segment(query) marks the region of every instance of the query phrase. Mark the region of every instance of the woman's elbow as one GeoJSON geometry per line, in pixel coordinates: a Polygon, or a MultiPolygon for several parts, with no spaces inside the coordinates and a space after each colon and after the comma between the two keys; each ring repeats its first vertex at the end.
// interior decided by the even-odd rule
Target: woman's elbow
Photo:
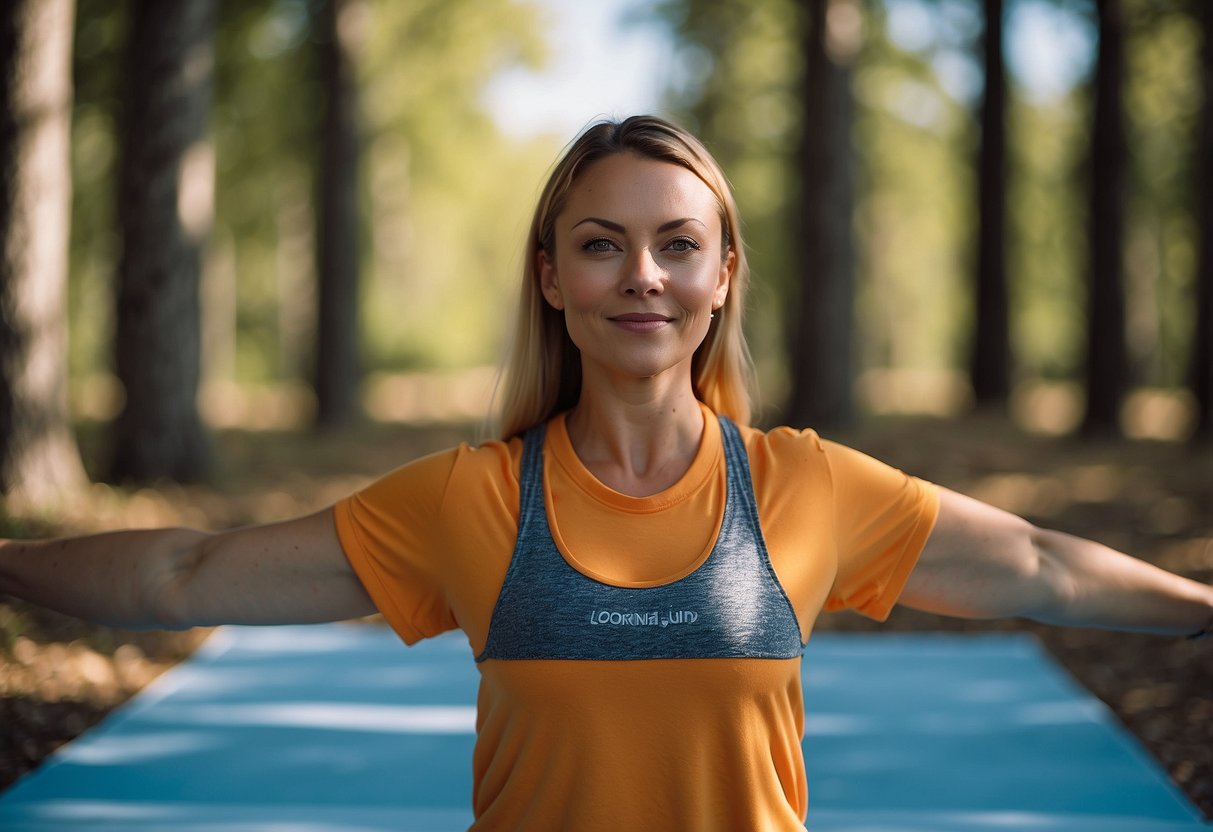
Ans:
{"type": "Polygon", "coordinates": [[[144,629],[185,630],[197,625],[191,607],[191,590],[207,556],[207,544],[213,535],[192,530],[173,530],[171,539],[153,568],[140,577],[140,585],[137,590],[140,600],[138,606],[144,619],[137,625],[144,629]]]}
{"type": "Polygon", "coordinates": [[[1062,555],[1069,535],[1030,524],[1025,521],[1027,538],[1025,542],[1027,567],[1022,578],[1025,587],[1023,591],[1024,607],[1019,616],[1046,623],[1061,623],[1068,619],[1079,600],[1079,590],[1078,583],[1067,559],[1062,555]]]}
{"type": "Polygon", "coordinates": [[[954,617],[986,619],[1024,617],[1044,620],[1069,605],[1072,588],[1065,565],[1053,557],[1052,534],[1019,517],[955,493],[948,493],[941,507],[941,516],[904,593],[902,602],[913,607],[954,617]]]}

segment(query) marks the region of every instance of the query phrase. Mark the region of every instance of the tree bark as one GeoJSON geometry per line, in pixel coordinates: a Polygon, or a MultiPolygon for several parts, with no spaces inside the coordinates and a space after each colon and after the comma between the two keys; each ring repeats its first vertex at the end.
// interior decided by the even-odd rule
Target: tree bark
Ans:
{"type": "Polygon", "coordinates": [[[356,63],[356,56],[366,11],[362,0],[328,0],[324,8],[326,31],[322,39],[321,74],[327,100],[323,126],[317,236],[318,317],[315,380],[318,427],[333,427],[354,422],[360,411],[358,394],[360,378],[358,311],[359,277],[358,173],[360,149],[356,63]]]}
{"type": "Polygon", "coordinates": [[[1201,69],[1203,100],[1197,139],[1195,167],[1197,174],[1194,180],[1197,221],[1197,238],[1200,242],[1196,280],[1197,311],[1192,343],[1191,370],[1191,384],[1197,408],[1196,437],[1204,441],[1213,440],[1213,5],[1199,2],[1198,8],[1203,34],[1201,69]]]}
{"type": "Polygon", "coordinates": [[[839,428],[853,422],[853,325],[854,290],[852,228],[853,199],[850,176],[852,107],[849,67],[858,45],[851,39],[857,32],[848,16],[860,13],[850,0],[810,3],[804,43],[806,69],[803,90],[803,123],[799,163],[801,191],[799,219],[802,257],[798,301],[789,305],[791,391],[786,416],[791,425],[839,428]]]}
{"type": "Polygon", "coordinates": [[[88,483],[70,427],[67,390],[67,323],[66,300],[71,191],[70,166],[71,60],[74,0],[9,0],[0,14],[0,489],[9,508],[46,510],[88,483]]]}
{"type": "Polygon", "coordinates": [[[210,445],[197,410],[200,369],[200,282],[203,249],[213,221],[213,151],[207,135],[213,84],[213,40],[216,0],[184,0],[174,3],[140,0],[133,5],[132,31],[128,45],[125,118],[119,180],[119,212],[122,246],[118,279],[116,326],[116,370],[125,390],[126,402],[114,426],[112,478],[147,483],[161,478],[190,482],[204,477],[209,467],[210,445]]]}
{"type": "Polygon", "coordinates": [[[1120,0],[1098,0],[1099,42],[1095,79],[1091,148],[1088,286],[1088,346],[1086,360],[1087,404],[1083,427],[1085,435],[1120,432],[1120,409],[1128,383],[1123,255],[1124,191],[1127,150],[1123,104],[1124,48],[1123,13],[1120,0]]]}
{"type": "Polygon", "coordinates": [[[979,217],[974,329],[970,373],[976,404],[983,407],[1005,407],[1010,392],[1011,372],[1008,295],[1005,259],[1005,217],[1006,189],[1005,84],[1002,41],[1003,0],[985,0],[985,34],[983,40],[983,55],[985,86],[980,113],[980,144],[978,164],[978,189],[979,217]]]}

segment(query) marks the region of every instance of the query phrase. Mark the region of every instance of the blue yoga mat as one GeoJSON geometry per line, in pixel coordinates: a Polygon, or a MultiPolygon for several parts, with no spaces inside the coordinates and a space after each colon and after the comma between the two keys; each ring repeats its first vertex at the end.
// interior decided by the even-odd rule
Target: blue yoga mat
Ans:
{"type": "MultiPolygon", "coordinates": [[[[373,625],[338,624],[301,627],[220,629],[198,652],[0,796],[0,828],[11,832],[180,830],[184,832],[388,832],[465,829],[469,823],[477,675],[466,639],[453,633],[406,650],[390,631],[373,625]]],[[[840,635],[814,636],[805,656],[807,720],[805,747],[810,793],[809,828],[823,832],[947,832],[963,830],[1066,830],[1072,832],[1167,832],[1211,828],[1104,706],[1079,687],[1026,635],[840,635]]]]}

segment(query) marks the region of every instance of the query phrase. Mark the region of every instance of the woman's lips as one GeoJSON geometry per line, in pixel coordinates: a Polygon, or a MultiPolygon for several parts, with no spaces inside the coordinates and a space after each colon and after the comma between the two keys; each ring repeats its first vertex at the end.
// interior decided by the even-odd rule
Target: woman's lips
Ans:
{"type": "Polygon", "coordinates": [[[628,313],[612,317],[609,319],[622,329],[634,332],[650,332],[660,329],[670,322],[671,318],[655,313],[628,313]]]}

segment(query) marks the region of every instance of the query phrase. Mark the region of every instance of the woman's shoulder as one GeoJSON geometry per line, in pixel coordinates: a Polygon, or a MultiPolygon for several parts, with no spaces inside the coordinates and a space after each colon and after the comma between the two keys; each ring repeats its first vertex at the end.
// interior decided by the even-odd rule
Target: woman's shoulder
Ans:
{"type": "Polygon", "coordinates": [[[432,504],[445,498],[452,491],[516,490],[523,444],[520,437],[508,440],[489,440],[476,443],[467,442],[422,456],[398,466],[378,478],[358,494],[364,498],[397,502],[403,498],[432,504]]]}
{"type": "Polygon", "coordinates": [[[800,429],[787,426],[778,426],[767,429],[763,429],[747,425],[737,425],[748,453],[774,454],[792,459],[811,459],[818,458],[826,452],[828,443],[814,430],[808,428],[800,429]]]}
{"type": "Polygon", "coordinates": [[[786,488],[802,489],[811,486],[826,486],[830,479],[830,466],[826,451],[826,444],[814,430],[782,426],[765,429],[739,424],[738,429],[745,448],[748,463],[755,486],[761,490],[769,486],[779,489],[786,488]]]}
{"type": "Polygon", "coordinates": [[[503,480],[515,483],[519,480],[524,441],[522,437],[514,437],[509,439],[489,439],[475,443],[465,442],[445,452],[452,477],[494,480],[503,480]]]}
{"type": "Polygon", "coordinates": [[[919,478],[863,451],[838,441],[822,438],[815,430],[778,427],[766,431],[749,428],[741,428],[753,467],[764,467],[785,477],[820,475],[836,488],[857,490],[885,488],[900,489],[908,482],[919,478]]]}

